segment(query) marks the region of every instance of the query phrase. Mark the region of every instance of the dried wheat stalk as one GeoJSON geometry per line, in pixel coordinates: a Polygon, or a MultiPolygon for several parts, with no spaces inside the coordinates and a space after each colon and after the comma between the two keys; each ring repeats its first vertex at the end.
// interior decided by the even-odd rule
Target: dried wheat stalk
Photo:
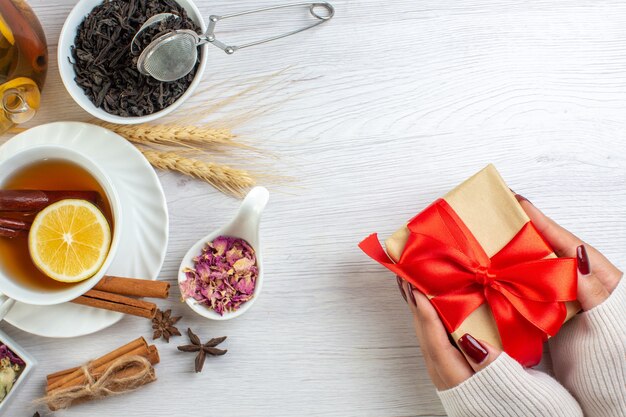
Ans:
{"type": "Polygon", "coordinates": [[[181,156],[178,152],[166,151],[159,151],[144,149],[140,149],[143,154],[154,167],[165,170],[170,170],[174,171],[203,180],[222,192],[237,197],[243,197],[249,188],[255,185],[256,181],[247,171],[233,168],[228,166],[181,156]]]}
{"type": "Polygon", "coordinates": [[[230,129],[222,128],[215,128],[203,125],[158,124],[121,125],[105,122],[98,122],[99,125],[115,132],[134,143],[146,145],[157,144],[184,145],[205,147],[226,146],[242,148],[251,148],[250,146],[234,141],[236,136],[230,129]]]}
{"type": "MultiPolygon", "coordinates": [[[[245,123],[270,111],[278,104],[264,105],[249,111],[243,111],[238,107],[235,112],[228,112],[224,119],[220,122],[218,114],[231,105],[246,97],[255,97],[255,105],[266,95],[271,95],[273,89],[285,81],[278,77],[283,71],[250,79],[251,84],[237,92],[226,97],[203,102],[199,109],[187,111],[185,116],[167,119],[161,124],[120,125],[96,120],[92,122],[118,134],[134,144],[144,155],[153,166],[159,169],[175,171],[205,181],[223,193],[242,198],[250,187],[254,186],[258,177],[273,181],[286,180],[282,177],[263,175],[253,175],[249,172],[216,162],[226,158],[236,158],[241,163],[252,156],[262,154],[266,157],[271,156],[266,152],[236,140],[236,136],[229,127],[245,123]],[[214,120],[210,123],[203,122],[209,115],[214,120]],[[211,162],[198,158],[211,158],[211,162]]],[[[26,129],[14,127],[10,133],[18,133],[26,129]]],[[[241,84],[239,78],[233,78],[232,82],[237,85],[241,84]]],[[[223,84],[208,87],[204,93],[223,84]]],[[[222,94],[211,94],[219,98],[222,94]]]]}

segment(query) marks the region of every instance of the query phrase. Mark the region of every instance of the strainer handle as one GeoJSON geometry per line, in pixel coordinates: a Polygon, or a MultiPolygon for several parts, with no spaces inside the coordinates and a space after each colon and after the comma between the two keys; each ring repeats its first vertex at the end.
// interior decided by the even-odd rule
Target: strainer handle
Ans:
{"type": "Polygon", "coordinates": [[[209,16],[209,25],[205,36],[207,42],[211,43],[224,51],[228,54],[233,54],[236,50],[265,43],[292,35],[314,27],[323,23],[331,19],[334,14],[334,7],[330,4],[326,2],[304,2],[302,3],[287,4],[263,8],[221,16],[213,15],[209,16]],[[256,13],[286,8],[298,7],[307,6],[310,14],[318,20],[310,25],[285,33],[260,40],[238,45],[228,45],[215,38],[215,29],[218,21],[226,19],[256,13]],[[326,14],[319,14],[317,8],[325,8],[326,14]]]}

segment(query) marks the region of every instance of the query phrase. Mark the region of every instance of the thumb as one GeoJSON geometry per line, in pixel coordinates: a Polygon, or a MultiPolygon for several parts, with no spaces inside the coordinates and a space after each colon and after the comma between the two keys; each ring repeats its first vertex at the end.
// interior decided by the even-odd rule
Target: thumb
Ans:
{"type": "Polygon", "coordinates": [[[483,369],[493,362],[500,355],[501,351],[489,344],[483,341],[480,341],[468,333],[466,333],[458,340],[458,344],[461,350],[464,354],[471,367],[477,372],[483,369]]]}

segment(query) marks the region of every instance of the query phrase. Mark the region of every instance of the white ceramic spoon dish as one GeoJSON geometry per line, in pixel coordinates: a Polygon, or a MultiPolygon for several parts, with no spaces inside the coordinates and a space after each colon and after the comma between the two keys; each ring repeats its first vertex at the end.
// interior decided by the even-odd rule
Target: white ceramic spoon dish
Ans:
{"type": "Polygon", "coordinates": [[[190,297],[185,300],[187,305],[195,312],[204,317],[215,320],[228,320],[242,315],[249,309],[258,297],[262,287],[263,279],[263,271],[262,250],[259,232],[260,220],[264,209],[269,199],[269,191],[263,187],[255,187],[248,194],[242,203],[237,214],[228,224],[204,237],[191,247],[184,257],[179,270],[178,280],[179,284],[186,280],[185,269],[194,267],[193,258],[199,255],[207,243],[220,236],[229,236],[239,238],[248,242],[255,252],[258,270],[258,276],[256,280],[253,298],[243,304],[234,312],[225,312],[223,316],[210,309],[190,297]]]}

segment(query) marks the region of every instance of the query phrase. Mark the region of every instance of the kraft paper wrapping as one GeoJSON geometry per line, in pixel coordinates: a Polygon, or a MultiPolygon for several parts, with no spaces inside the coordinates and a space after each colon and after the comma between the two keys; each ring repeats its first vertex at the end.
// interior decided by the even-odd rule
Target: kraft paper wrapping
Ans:
{"type": "MultiPolygon", "coordinates": [[[[490,164],[485,168],[448,193],[443,198],[461,218],[490,258],[503,248],[519,231],[529,220],[526,214],[494,166],[490,164]]],[[[501,349],[502,345],[495,321],[489,307],[485,303],[468,316],[458,329],[451,334],[456,342],[466,332],[501,349]]],[[[388,254],[392,260],[397,261],[401,255],[409,235],[408,229],[405,225],[384,242],[388,254]]],[[[568,302],[566,322],[581,308],[577,302],[568,302]]],[[[557,257],[554,253],[548,257],[557,257]]]]}

